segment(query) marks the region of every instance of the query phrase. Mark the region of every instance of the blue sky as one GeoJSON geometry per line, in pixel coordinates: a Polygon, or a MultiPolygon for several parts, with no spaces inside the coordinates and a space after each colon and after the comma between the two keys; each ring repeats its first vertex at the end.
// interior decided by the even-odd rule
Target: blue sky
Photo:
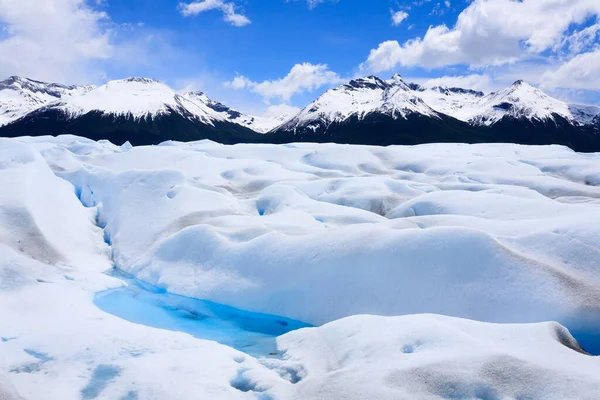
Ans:
{"type": "Polygon", "coordinates": [[[495,90],[521,78],[564,100],[595,104],[600,103],[600,23],[600,0],[424,0],[402,1],[378,0],[186,0],[44,0],[0,0],[0,74],[6,76],[14,74],[64,83],[100,83],[129,76],[145,76],[162,80],[178,90],[203,90],[211,97],[248,112],[260,114],[279,105],[304,106],[325,90],[353,77],[374,74],[386,78],[397,72],[408,80],[430,85],[437,84],[470,87],[486,91],[495,90]]]}

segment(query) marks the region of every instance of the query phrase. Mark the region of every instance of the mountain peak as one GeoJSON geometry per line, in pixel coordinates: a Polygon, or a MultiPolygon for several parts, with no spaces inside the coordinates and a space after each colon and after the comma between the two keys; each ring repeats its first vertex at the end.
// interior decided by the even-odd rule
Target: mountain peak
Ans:
{"type": "Polygon", "coordinates": [[[159,81],[151,78],[139,77],[130,77],[122,80],[122,82],[131,83],[141,83],[148,84],[163,83],[159,81]]]}
{"type": "Polygon", "coordinates": [[[10,76],[6,79],[1,82],[7,84],[8,84],[21,81],[24,79],[19,76],[13,75],[11,76],[10,76]]]}
{"type": "Polygon", "coordinates": [[[388,84],[384,81],[378,77],[372,75],[367,77],[357,78],[352,80],[343,86],[352,89],[383,89],[387,88],[388,84]]]}

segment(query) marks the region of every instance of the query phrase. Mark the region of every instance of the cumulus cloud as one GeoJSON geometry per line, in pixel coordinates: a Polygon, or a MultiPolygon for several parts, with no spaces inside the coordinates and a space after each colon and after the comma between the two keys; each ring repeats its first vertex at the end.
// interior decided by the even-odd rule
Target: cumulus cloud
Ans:
{"type": "Polygon", "coordinates": [[[236,27],[241,27],[249,24],[252,22],[245,16],[237,11],[237,7],[234,3],[221,0],[203,0],[199,1],[195,1],[191,3],[179,3],[179,9],[182,15],[186,17],[190,16],[194,16],[207,11],[213,10],[217,10],[222,12],[225,21],[236,27]]]}
{"type": "Polygon", "coordinates": [[[409,15],[407,12],[403,11],[398,11],[394,12],[393,10],[389,10],[391,11],[392,25],[395,26],[399,26],[409,15]]]}
{"type": "Polygon", "coordinates": [[[83,0],[0,0],[0,25],[2,29],[0,36],[0,76],[19,75],[45,80],[52,80],[64,82],[85,82],[93,79],[90,75],[94,62],[112,57],[114,49],[110,41],[110,32],[106,27],[108,20],[107,14],[95,10],[83,0]]]}
{"type": "Polygon", "coordinates": [[[569,55],[575,55],[587,51],[596,47],[600,46],[600,23],[597,23],[580,30],[576,30],[571,34],[567,36],[553,49],[558,52],[563,52],[569,55]]]}
{"type": "Polygon", "coordinates": [[[600,49],[593,51],[577,55],[554,70],[545,72],[541,78],[541,84],[543,88],[564,88],[573,89],[600,90],[600,54],[600,49]]]}
{"type": "Polygon", "coordinates": [[[459,15],[454,27],[440,25],[430,27],[424,36],[409,40],[402,44],[393,40],[384,42],[371,51],[366,62],[361,65],[362,69],[377,72],[389,70],[399,66],[419,66],[427,68],[434,68],[459,64],[466,64],[472,67],[496,66],[512,62],[550,50],[563,41],[566,34],[571,26],[584,23],[589,18],[600,14],[600,0],[475,0],[459,15]]]}
{"type": "Polygon", "coordinates": [[[306,92],[311,92],[323,86],[341,83],[342,81],[338,74],[328,69],[327,64],[319,64],[304,63],[294,65],[288,74],[283,78],[276,80],[268,80],[261,82],[255,82],[244,76],[240,75],[236,76],[231,82],[227,82],[225,85],[231,88],[240,90],[243,89],[249,90],[262,96],[268,101],[277,98],[286,102],[290,100],[293,95],[306,92]]]}
{"type": "Polygon", "coordinates": [[[310,9],[312,9],[316,7],[318,5],[327,1],[329,1],[336,2],[340,0],[307,0],[308,5],[310,9]]]}
{"type": "Polygon", "coordinates": [[[444,76],[426,80],[421,84],[426,87],[434,87],[438,86],[447,87],[455,87],[466,88],[486,92],[490,92],[492,89],[492,79],[486,74],[470,74],[472,75],[456,76],[444,76]]]}

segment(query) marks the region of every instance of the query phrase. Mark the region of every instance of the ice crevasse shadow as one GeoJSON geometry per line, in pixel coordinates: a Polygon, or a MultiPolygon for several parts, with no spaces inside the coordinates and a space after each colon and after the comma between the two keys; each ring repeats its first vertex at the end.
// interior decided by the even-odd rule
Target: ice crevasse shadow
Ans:
{"type": "Polygon", "coordinates": [[[217,303],[173,294],[163,289],[141,281],[115,268],[108,273],[124,281],[126,285],[100,292],[95,295],[94,302],[99,308],[106,312],[131,322],[156,328],[187,333],[197,338],[215,341],[254,356],[277,356],[275,337],[300,328],[310,327],[310,325],[299,321],[272,315],[247,311],[217,303]]]}

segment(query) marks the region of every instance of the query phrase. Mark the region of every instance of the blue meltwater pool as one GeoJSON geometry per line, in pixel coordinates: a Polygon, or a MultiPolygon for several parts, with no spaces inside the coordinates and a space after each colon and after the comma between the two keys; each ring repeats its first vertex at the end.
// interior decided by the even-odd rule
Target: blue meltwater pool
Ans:
{"type": "Polygon", "coordinates": [[[297,329],[309,327],[306,323],[282,317],[267,314],[251,312],[212,302],[176,295],[136,279],[114,269],[110,274],[122,280],[128,285],[96,293],[94,303],[102,310],[131,322],[162,329],[184,332],[201,339],[212,340],[255,356],[277,356],[275,337],[297,329]]]}

